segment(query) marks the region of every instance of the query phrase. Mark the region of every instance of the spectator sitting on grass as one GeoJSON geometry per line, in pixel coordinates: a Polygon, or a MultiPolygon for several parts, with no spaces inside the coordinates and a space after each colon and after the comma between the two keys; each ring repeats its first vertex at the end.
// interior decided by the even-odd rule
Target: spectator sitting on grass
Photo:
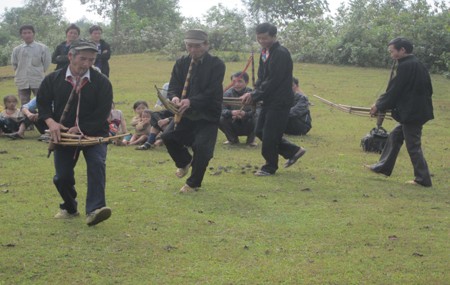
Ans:
{"type": "MultiPolygon", "coordinates": [[[[243,108],[223,104],[219,126],[220,130],[224,133],[227,139],[224,143],[230,145],[239,143],[239,139],[238,136],[247,136],[246,144],[253,147],[258,145],[255,141],[255,115],[254,117],[255,112],[252,107],[248,105],[243,108]]],[[[234,85],[224,93],[224,98],[227,97],[238,98],[244,94],[253,91],[247,85],[249,81],[249,77],[247,73],[237,72],[230,77],[234,85]]]]}
{"type": "Polygon", "coordinates": [[[312,127],[311,122],[312,121],[310,112],[309,107],[310,104],[308,98],[304,94],[304,93],[299,87],[299,80],[293,76],[293,83],[292,87],[294,92],[294,104],[291,108],[289,112],[289,118],[288,123],[286,127],[285,134],[296,135],[306,135],[312,127]]]}
{"type": "Polygon", "coordinates": [[[150,123],[152,113],[149,109],[145,109],[140,113],[140,118],[137,123],[135,128],[136,130],[135,134],[133,134],[128,144],[131,145],[138,145],[142,144],[147,141],[150,131],[151,126],[150,123]]]}
{"type": "Polygon", "coordinates": [[[6,95],[3,99],[4,104],[5,108],[0,114],[0,135],[4,135],[12,139],[24,139],[24,134],[26,127],[25,122],[25,118],[21,111],[17,109],[18,99],[13,95],[6,95]]]}
{"type": "MultiPolygon", "coordinates": [[[[127,133],[127,130],[126,121],[121,110],[119,110],[115,109],[115,104],[113,101],[111,108],[111,110],[110,115],[108,119],[109,127],[110,131],[109,132],[110,136],[113,136],[127,133]]],[[[122,139],[117,139],[115,142],[116,145],[122,145],[122,139]]]]}
{"type": "MultiPolygon", "coordinates": [[[[146,101],[141,100],[137,100],[133,105],[133,108],[135,115],[132,119],[131,122],[131,127],[133,127],[135,129],[141,117],[141,114],[143,110],[148,109],[148,105],[146,101]]],[[[122,142],[124,145],[128,145],[132,136],[130,135],[128,136],[126,136],[122,141],[122,142]]]]}
{"type": "Polygon", "coordinates": [[[21,111],[26,118],[26,120],[35,125],[37,129],[42,136],[38,139],[41,140],[45,140],[47,137],[43,134],[45,134],[45,130],[49,128],[47,126],[45,122],[46,121],[40,120],[38,118],[38,112],[37,108],[36,97],[32,99],[26,104],[25,104],[21,107],[21,111]]]}
{"type": "Polygon", "coordinates": [[[162,140],[159,136],[168,126],[173,119],[173,115],[170,111],[166,110],[156,112],[152,112],[150,124],[151,124],[150,133],[146,142],[142,145],[136,148],[136,150],[147,150],[155,146],[159,146],[163,144],[162,140]]]}

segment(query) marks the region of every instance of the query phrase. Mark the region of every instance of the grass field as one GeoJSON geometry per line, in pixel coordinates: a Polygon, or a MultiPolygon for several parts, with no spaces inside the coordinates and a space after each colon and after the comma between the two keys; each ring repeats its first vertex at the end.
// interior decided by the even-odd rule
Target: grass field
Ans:
{"type": "MultiPolygon", "coordinates": [[[[53,219],[61,199],[52,183],[53,161],[46,158],[46,144],[37,141],[37,132],[26,132],[26,140],[14,141],[0,137],[0,284],[428,284],[450,284],[449,262],[450,164],[450,81],[439,75],[433,75],[435,119],[425,125],[423,133],[423,150],[433,175],[433,188],[405,185],[404,181],[413,179],[412,167],[405,149],[401,150],[393,175],[388,179],[364,171],[363,164],[376,162],[380,155],[364,153],[359,146],[360,139],[375,125],[375,120],[346,114],[329,108],[311,96],[315,94],[336,102],[351,105],[370,106],[385,87],[389,70],[306,64],[295,64],[295,74],[312,102],[313,129],[305,137],[288,137],[294,142],[307,148],[308,152],[297,164],[287,169],[280,169],[274,177],[255,177],[252,172],[263,163],[259,147],[253,149],[242,146],[223,146],[224,136],[220,133],[214,155],[200,191],[185,196],[177,193],[184,182],[174,176],[175,167],[164,147],[143,152],[126,147],[108,146],[107,173],[107,200],[114,213],[111,219],[94,227],[86,227],[84,218],[63,221],[53,219]]],[[[111,57],[111,75],[117,107],[131,120],[133,102],[144,98],[152,107],[156,100],[153,84],[162,86],[169,78],[173,62],[161,60],[154,53],[111,57]]],[[[76,169],[77,188],[82,213],[86,192],[86,166],[81,157],[76,169]]],[[[0,82],[1,96],[16,93],[12,78],[0,82]]],[[[226,84],[231,73],[243,68],[245,62],[227,63],[226,84]]],[[[1,67],[0,76],[12,75],[11,67],[1,67]]],[[[383,126],[390,130],[395,123],[387,120],[383,126]]]]}

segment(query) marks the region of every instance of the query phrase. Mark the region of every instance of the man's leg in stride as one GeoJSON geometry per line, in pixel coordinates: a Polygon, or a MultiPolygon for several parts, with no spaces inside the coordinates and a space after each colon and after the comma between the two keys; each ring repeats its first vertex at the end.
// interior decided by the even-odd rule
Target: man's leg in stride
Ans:
{"type": "Polygon", "coordinates": [[[77,212],[77,200],[76,202],[77,193],[75,188],[74,169],[78,158],[78,154],[76,148],[68,147],[58,147],[58,145],[54,151],[54,161],[56,173],[53,179],[53,181],[63,201],[60,205],[60,209],[65,210],[70,214],[73,214],[77,212]]]}
{"type": "Polygon", "coordinates": [[[389,133],[388,139],[384,148],[383,149],[379,162],[375,164],[370,167],[372,171],[383,174],[387,176],[391,175],[395,165],[397,157],[403,143],[404,139],[403,130],[403,124],[399,124],[389,133]]]}
{"type": "Polygon", "coordinates": [[[177,168],[183,168],[187,166],[191,161],[192,157],[188,150],[186,146],[192,144],[192,139],[189,139],[193,136],[189,128],[191,127],[191,121],[186,119],[182,119],[175,129],[173,120],[164,132],[161,137],[167,149],[169,154],[174,162],[177,168]]]}
{"type": "Polygon", "coordinates": [[[83,154],[86,162],[87,168],[87,184],[86,207],[86,214],[91,213],[96,210],[106,206],[105,192],[106,178],[106,166],[107,144],[99,144],[94,146],[84,147],[83,150],[83,154]]]}
{"type": "Polygon", "coordinates": [[[194,155],[193,154],[192,169],[191,176],[186,180],[186,184],[194,188],[200,187],[205,173],[210,160],[213,156],[215,146],[217,137],[218,129],[218,124],[202,120],[197,122],[196,122],[194,143],[193,141],[192,147],[194,155]]]}
{"type": "Polygon", "coordinates": [[[405,144],[411,160],[414,170],[415,182],[423,186],[429,187],[432,186],[431,178],[428,166],[423,154],[421,146],[422,125],[408,124],[403,124],[403,132],[405,140],[405,144]]]}
{"type": "Polygon", "coordinates": [[[257,123],[256,131],[256,135],[262,140],[262,155],[266,161],[266,164],[260,169],[271,174],[275,173],[278,168],[278,163],[279,147],[282,141],[282,137],[287,123],[288,117],[288,113],[283,109],[263,109],[257,123]]]}

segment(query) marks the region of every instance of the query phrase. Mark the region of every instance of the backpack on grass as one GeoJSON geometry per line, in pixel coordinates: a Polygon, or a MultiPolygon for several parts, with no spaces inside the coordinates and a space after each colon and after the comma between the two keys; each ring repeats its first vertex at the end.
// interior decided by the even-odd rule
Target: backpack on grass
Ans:
{"type": "Polygon", "coordinates": [[[361,141],[360,145],[365,152],[370,152],[381,153],[387,141],[388,135],[389,135],[387,131],[382,127],[376,127],[371,130],[368,134],[361,139],[361,141]]]}

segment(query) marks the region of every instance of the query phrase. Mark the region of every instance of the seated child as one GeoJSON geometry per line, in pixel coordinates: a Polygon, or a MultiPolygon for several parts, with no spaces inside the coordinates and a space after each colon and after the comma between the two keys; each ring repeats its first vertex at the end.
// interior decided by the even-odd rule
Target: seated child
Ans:
{"type": "Polygon", "coordinates": [[[152,112],[151,119],[151,126],[150,133],[146,142],[142,145],[136,148],[136,150],[147,150],[155,146],[159,146],[163,143],[159,136],[168,126],[173,119],[173,115],[170,111],[166,110],[161,110],[163,111],[152,112]]]}
{"type": "MultiPolygon", "coordinates": [[[[133,117],[131,122],[131,126],[135,129],[140,119],[141,114],[143,110],[148,109],[148,105],[146,101],[138,100],[140,101],[136,101],[133,105],[133,109],[135,113],[135,116],[133,117]]],[[[124,145],[128,145],[130,140],[132,136],[131,135],[126,137],[122,140],[122,142],[124,145]]]]}
{"type": "Polygon", "coordinates": [[[26,127],[25,121],[25,117],[20,110],[16,108],[18,103],[18,99],[13,95],[8,95],[3,98],[5,108],[0,114],[0,135],[4,135],[12,139],[24,139],[24,134],[26,127]]]}
{"type": "MultiPolygon", "coordinates": [[[[113,101],[111,110],[110,115],[108,118],[109,128],[109,132],[110,136],[113,136],[121,134],[127,133],[127,128],[125,119],[121,110],[119,110],[115,109],[115,104],[113,101]]],[[[117,139],[114,143],[117,145],[122,145],[122,139],[117,139]]]]}
{"type": "Polygon", "coordinates": [[[144,109],[141,113],[140,118],[137,123],[135,128],[136,130],[135,134],[133,134],[129,142],[129,145],[138,145],[142,144],[147,141],[151,126],[150,122],[152,113],[149,109],[144,109]]]}
{"type": "MultiPolygon", "coordinates": [[[[227,141],[223,144],[236,144],[240,142],[238,136],[247,136],[246,144],[253,147],[257,145],[255,141],[255,134],[254,130],[255,126],[255,112],[250,105],[243,108],[235,106],[231,106],[224,104],[222,108],[222,112],[219,124],[219,128],[226,135],[227,141]]],[[[241,96],[245,93],[252,91],[247,85],[249,80],[249,77],[247,73],[237,72],[230,77],[233,82],[233,86],[224,93],[224,97],[234,97],[236,98],[241,96]]]]}

